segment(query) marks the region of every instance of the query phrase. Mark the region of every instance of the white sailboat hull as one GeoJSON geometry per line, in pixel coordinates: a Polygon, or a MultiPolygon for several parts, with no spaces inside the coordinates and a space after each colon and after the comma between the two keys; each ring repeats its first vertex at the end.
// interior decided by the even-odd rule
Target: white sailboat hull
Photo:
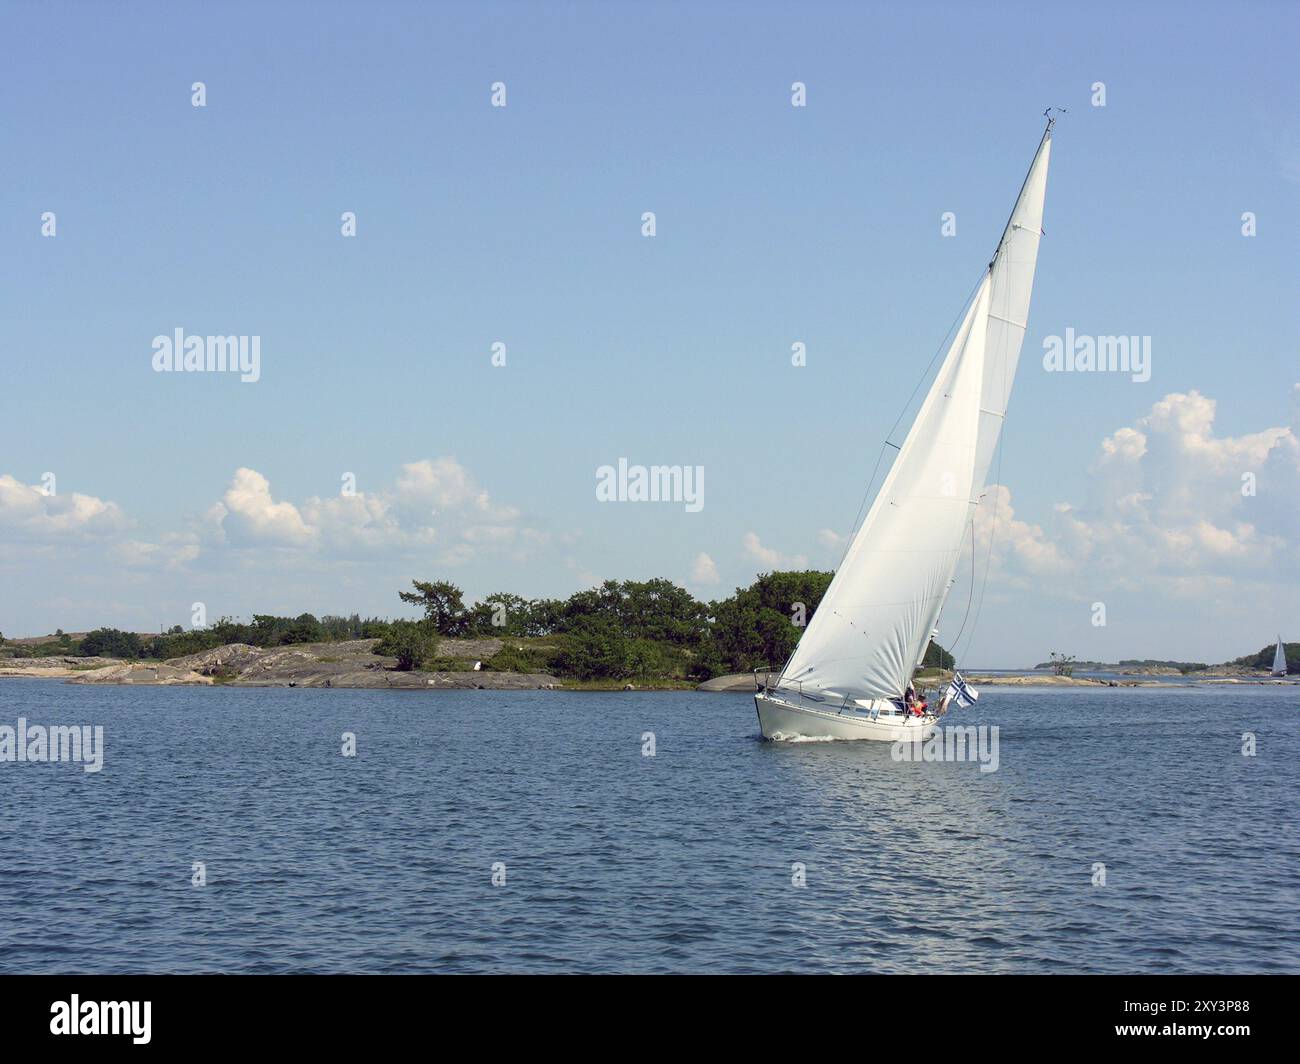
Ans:
{"type": "Polygon", "coordinates": [[[799,704],[775,697],[765,692],[754,696],[761,732],[765,739],[777,741],[803,739],[871,740],[893,742],[903,741],[920,742],[934,735],[937,718],[928,714],[922,717],[894,717],[890,719],[871,719],[867,712],[855,708],[835,709],[810,705],[806,699],[799,704]]]}

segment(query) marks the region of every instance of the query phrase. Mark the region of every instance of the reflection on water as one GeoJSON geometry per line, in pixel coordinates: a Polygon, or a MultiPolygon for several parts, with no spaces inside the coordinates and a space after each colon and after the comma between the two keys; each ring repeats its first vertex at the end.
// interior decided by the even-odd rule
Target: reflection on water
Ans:
{"type": "Polygon", "coordinates": [[[38,681],[0,681],[0,721],[104,724],[106,765],[97,775],[66,765],[0,765],[0,794],[8,816],[0,847],[0,969],[11,971],[1271,971],[1300,969],[1297,813],[1300,689],[991,689],[955,722],[1000,726],[1000,766],[893,761],[889,743],[762,743],[750,698],[736,695],[93,688],[38,681]],[[358,758],[340,757],[341,732],[357,733],[358,758]],[[1242,732],[1258,734],[1258,757],[1240,755],[1242,732]],[[193,862],[206,864],[207,886],[190,886],[193,862]],[[655,732],[656,757],[641,757],[643,732],[655,732]],[[505,886],[492,886],[493,863],[505,863],[505,886]],[[1092,886],[1094,864],[1106,865],[1106,887],[1092,886]]]}

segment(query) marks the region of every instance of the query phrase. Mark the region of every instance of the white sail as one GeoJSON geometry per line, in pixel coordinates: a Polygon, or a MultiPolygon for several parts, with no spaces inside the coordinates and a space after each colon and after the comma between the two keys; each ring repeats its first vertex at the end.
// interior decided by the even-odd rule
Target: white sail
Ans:
{"type": "Polygon", "coordinates": [[[819,692],[889,698],[902,695],[927,644],[955,570],[972,507],[990,284],[987,273],[894,463],[785,670],[782,681],[810,695],[819,692]]]}
{"type": "Polygon", "coordinates": [[[982,493],[1004,420],[1027,324],[1031,293],[1039,246],[1051,142],[1050,127],[1043,136],[990,268],[992,282],[975,484],[977,496],[982,493]]]}
{"type": "Polygon", "coordinates": [[[1050,141],[1049,124],[995,255],[893,465],[778,683],[808,695],[896,698],[903,695],[925,651],[948,592],[998,438],[1024,334],[1039,241],[1050,141]]]}
{"type": "Polygon", "coordinates": [[[1279,634],[1274,659],[1271,671],[1272,675],[1281,676],[1287,674],[1287,660],[1281,636],[1279,634]]]}

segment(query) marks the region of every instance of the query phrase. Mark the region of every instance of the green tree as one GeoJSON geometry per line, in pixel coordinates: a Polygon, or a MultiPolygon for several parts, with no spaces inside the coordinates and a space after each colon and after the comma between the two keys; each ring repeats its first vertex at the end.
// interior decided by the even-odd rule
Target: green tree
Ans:
{"type": "Polygon", "coordinates": [[[276,646],[324,641],[325,632],[321,624],[315,616],[309,613],[304,613],[295,618],[280,617],[269,615],[254,615],[252,637],[250,641],[259,646],[276,646]]]}
{"type": "Polygon", "coordinates": [[[1049,664],[1052,671],[1055,675],[1068,677],[1072,675],[1076,661],[1076,655],[1067,655],[1063,653],[1051,652],[1049,658],[1049,664]]]}
{"type": "Polygon", "coordinates": [[[466,612],[465,630],[469,634],[484,636],[522,636],[546,633],[534,632],[532,618],[534,603],[520,596],[505,592],[494,592],[466,612]]]}
{"type": "Polygon", "coordinates": [[[415,590],[411,592],[399,592],[399,598],[404,602],[421,607],[425,612],[425,620],[438,633],[445,636],[461,635],[466,631],[469,619],[464,605],[462,591],[450,582],[442,581],[433,582],[411,581],[415,590]]]}
{"type": "Polygon", "coordinates": [[[437,655],[438,638],[426,622],[399,620],[391,622],[386,633],[373,648],[373,654],[397,657],[397,668],[403,672],[418,669],[423,663],[437,655]]]}
{"type": "Polygon", "coordinates": [[[95,657],[110,657],[126,659],[138,659],[142,657],[144,648],[138,635],[111,628],[101,628],[88,633],[80,642],[79,650],[81,655],[95,657]]]}
{"type": "Polygon", "coordinates": [[[931,641],[928,645],[922,661],[922,668],[952,670],[955,666],[955,657],[935,641],[931,641]]]}
{"type": "Polygon", "coordinates": [[[745,671],[759,667],[780,667],[789,657],[820,602],[833,576],[831,572],[811,571],[780,571],[762,575],[748,588],[738,589],[731,598],[712,604],[711,651],[699,654],[700,660],[716,662],[723,671],[745,671]]]}
{"type": "Polygon", "coordinates": [[[357,613],[347,617],[326,614],[321,616],[319,621],[324,641],[335,641],[359,638],[360,619],[357,613]]]}
{"type": "Polygon", "coordinates": [[[560,647],[552,659],[552,665],[558,674],[583,679],[621,679],[632,675],[632,664],[628,640],[616,621],[609,617],[588,617],[578,618],[563,636],[560,647]]]}
{"type": "Polygon", "coordinates": [[[669,642],[679,646],[689,646],[699,641],[708,630],[707,609],[684,589],[665,579],[658,578],[646,581],[606,581],[597,587],[574,594],[560,608],[559,631],[568,631],[583,617],[597,617],[611,620],[620,626],[627,637],[669,642]]]}
{"type": "Polygon", "coordinates": [[[529,636],[544,636],[559,632],[563,626],[565,601],[556,599],[539,599],[531,601],[525,630],[521,634],[529,636]]]}

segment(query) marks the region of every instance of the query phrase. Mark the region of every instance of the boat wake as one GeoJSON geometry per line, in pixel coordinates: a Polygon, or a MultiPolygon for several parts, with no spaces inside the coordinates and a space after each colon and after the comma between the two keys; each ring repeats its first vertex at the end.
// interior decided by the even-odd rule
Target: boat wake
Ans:
{"type": "MultiPolygon", "coordinates": [[[[830,736],[808,736],[795,734],[789,735],[779,732],[770,735],[770,741],[790,743],[822,743],[840,741],[842,737],[830,736]]],[[[853,741],[846,737],[843,741],[853,741]]]]}

